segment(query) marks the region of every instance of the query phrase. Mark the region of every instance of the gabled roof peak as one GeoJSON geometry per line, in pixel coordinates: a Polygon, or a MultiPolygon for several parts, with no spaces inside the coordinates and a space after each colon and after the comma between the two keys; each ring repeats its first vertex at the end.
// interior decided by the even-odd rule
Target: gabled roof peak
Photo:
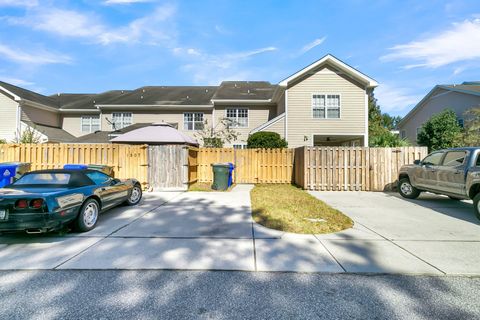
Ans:
{"type": "Polygon", "coordinates": [[[363,83],[367,86],[371,88],[378,86],[377,81],[371,78],[332,55],[330,54],[325,55],[325,56],[290,76],[280,82],[279,85],[286,87],[290,83],[314,69],[320,66],[325,64],[329,64],[337,68],[363,83]]]}

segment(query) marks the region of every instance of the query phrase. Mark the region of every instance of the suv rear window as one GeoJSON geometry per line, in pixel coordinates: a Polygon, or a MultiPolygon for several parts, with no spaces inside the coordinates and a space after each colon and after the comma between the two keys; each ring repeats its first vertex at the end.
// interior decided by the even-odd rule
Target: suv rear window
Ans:
{"type": "Polygon", "coordinates": [[[454,167],[457,166],[462,165],[466,157],[467,152],[463,151],[450,151],[449,153],[448,151],[443,161],[443,165],[446,166],[450,166],[454,167]]]}

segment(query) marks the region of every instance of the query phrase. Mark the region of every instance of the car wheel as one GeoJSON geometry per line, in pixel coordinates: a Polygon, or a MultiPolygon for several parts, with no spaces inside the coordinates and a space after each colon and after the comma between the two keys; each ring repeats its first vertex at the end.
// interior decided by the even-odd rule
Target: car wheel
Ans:
{"type": "Polygon", "coordinates": [[[127,205],[131,206],[135,205],[139,203],[142,197],[142,191],[140,186],[138,185],[134,185],[134,187],[133,187],[129,197],[126,202],[127,205]]]}
{"type": "Polygon", "coordinates": [[[98,202],[94,199],[89,199],[84,202],[81,208],[77,218],[75,222],[75,229],[80,232],[86,232],[94,229],[97,223],[100,210],[99,211],[99,206],[98,202]]]}
{"type": "Polygon", "coordinates": [[[450,199],[455,201],[459,201],[463,199],[460,198],[449,196],[450,199]]]}
{"type": "Polygon", "coordinates": [[[473,199],[474,209],[476,217],[480,220],[480,193],[478,193],[473,199]]]}
{"type": "Polygon", "coordinates": [[[421,192],[411,184],[409,179],[407,178],[400,179],[400,180],[398,184],[398,190],[401,196],[405,198],[411,199],[415,199],[419,196],[421,192]]]}

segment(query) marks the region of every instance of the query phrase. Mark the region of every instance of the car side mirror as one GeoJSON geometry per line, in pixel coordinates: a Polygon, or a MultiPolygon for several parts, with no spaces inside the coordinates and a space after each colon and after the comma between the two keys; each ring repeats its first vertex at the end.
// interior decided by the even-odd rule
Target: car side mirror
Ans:
{"type": "Polygon", "coordinates": [[[421,165],[421,160],[414,160],[414,165],[421,165]]]}

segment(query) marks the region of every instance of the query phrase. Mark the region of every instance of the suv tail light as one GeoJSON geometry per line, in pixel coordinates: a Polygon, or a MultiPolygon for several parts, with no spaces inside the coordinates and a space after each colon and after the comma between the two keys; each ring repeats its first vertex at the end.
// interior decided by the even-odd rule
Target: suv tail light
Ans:
{"type": "Polygon", "coordinates": [[[38,209],[41,208],[43,205],[43,199],[33,199],[32,201],[31,199],[30,206],[32,208],[38,209]]]}
{"type": "Polygon", "coordinates": [[[28,201],[23,199],[19,200],[17,200],[15,204],[15,209],[24,209],[28,208],[28,201]]]}

